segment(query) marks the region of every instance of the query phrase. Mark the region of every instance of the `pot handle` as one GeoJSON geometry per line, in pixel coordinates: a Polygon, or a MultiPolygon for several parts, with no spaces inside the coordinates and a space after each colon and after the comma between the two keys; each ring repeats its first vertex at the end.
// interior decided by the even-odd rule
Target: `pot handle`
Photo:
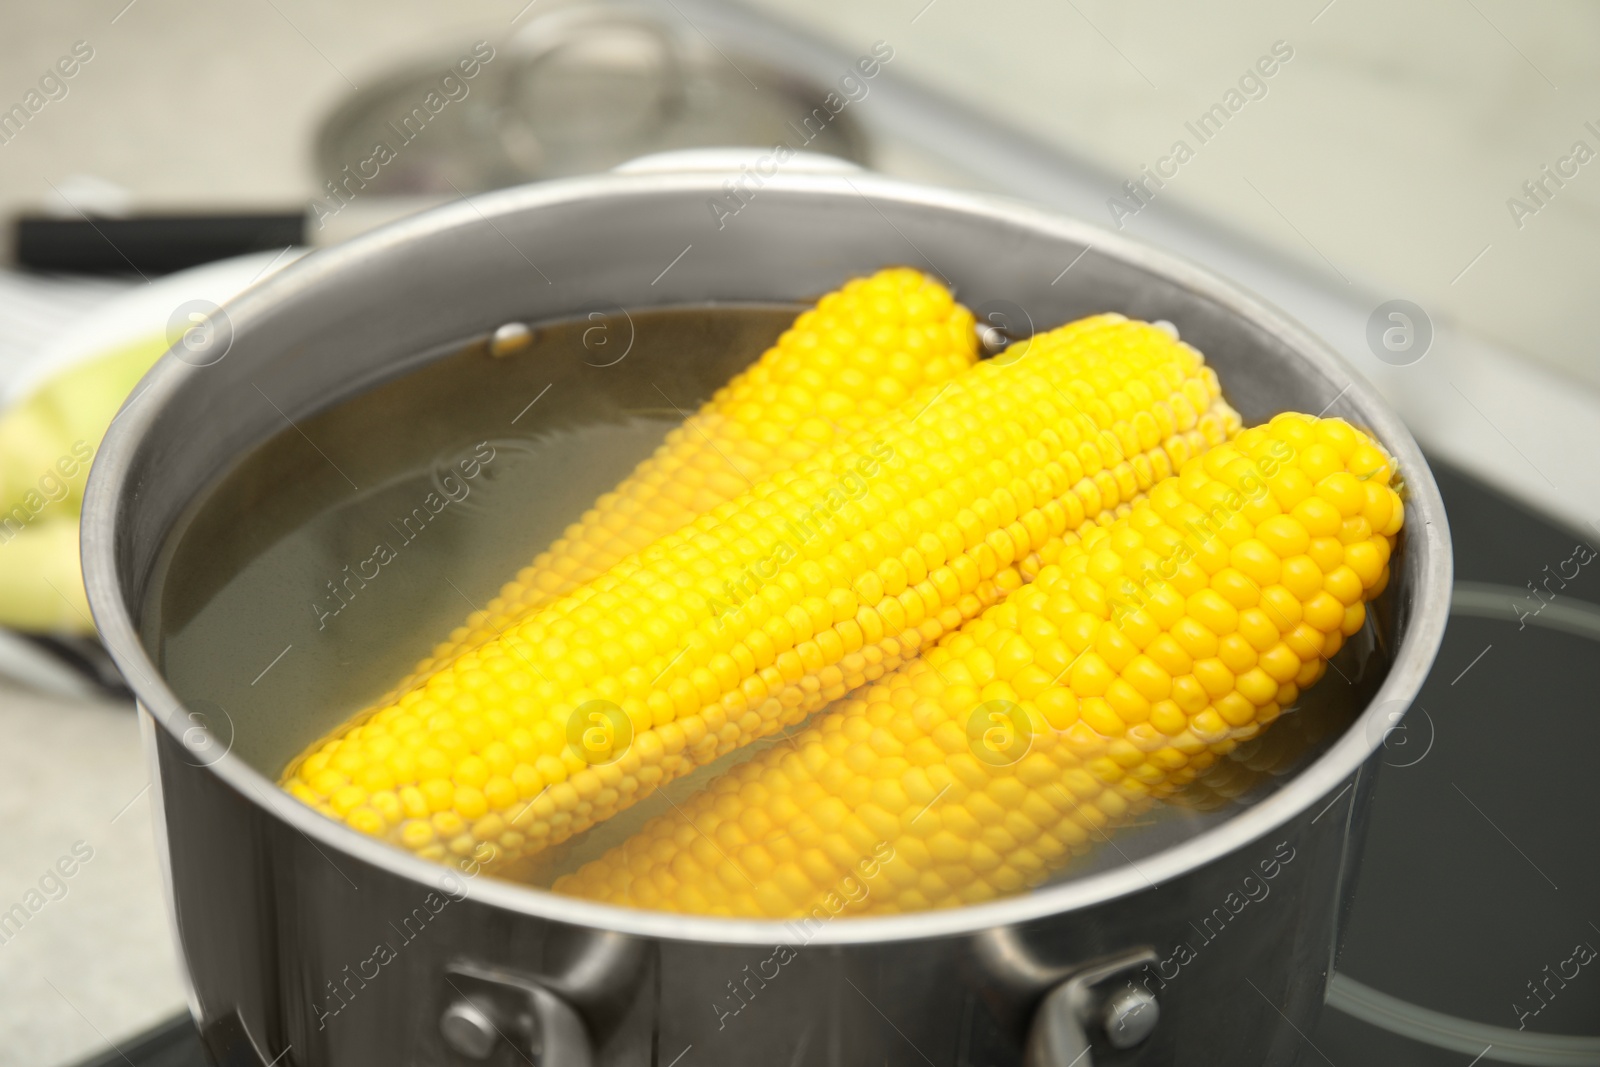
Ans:
{"type": "Polygon", "coordinates": [[[1098,988],[1109,980],[1157,960],[1156,954],[1148,948],[1097,961],[1076,971],[1048,992],[1035,1012],[1029,1031],[1024,1060],[1025,1067],[1093,1067],[1090,1055],[1094,1036],[1100,1036],[1115,1049],[1131,1048],[1147,1038],[1160,1018],[1156,997],[1146,989],[1129,984],[1126,989],[1110,992],[1098,988]]]}
{"type": "Polygon", "coordinates": [[[541,1067],[594,1067],[594,1054],[587,1028],[575,1009],[556,993],[533,980],[506,972],[458,964],[446,970],[446,981],[455,993],[439,1019],[440,1034],[447,1046],[462,1057],[476,1061],[486,1060],[502,1042],[510,1042],[524,1059],[541,1067]]]}

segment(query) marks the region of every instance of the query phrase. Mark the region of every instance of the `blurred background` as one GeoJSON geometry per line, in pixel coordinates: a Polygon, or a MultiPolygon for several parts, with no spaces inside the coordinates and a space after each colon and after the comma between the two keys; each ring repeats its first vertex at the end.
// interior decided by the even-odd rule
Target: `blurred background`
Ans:
{"type": "MultiPolygon", "coordinates": [[[[1166,0],[849,0],[617,3],[512,0],[180,3],[176,0],[67,0],[6,10],[0,51],[0,398],[0,506],[19,519],[0,539],[0,817],[0,913],[32,892],[61,856],[92,853],[23,927],[0,929],[0,1065],[116,1061],[185,1005],[167,922],[137,723],[90,635],[75,577],[74,515],[85,467],[73,444],[93,446],[127,391],[167,345],[205,342],[206,310],[304,253],[424,207],[503,185],[605,169],[645,153],[681,148],[772,144],[834,91],[845,95],[839,119],[813,147],[904,178],[1027,199],[1173,250],[1248,286],[1304,321],[1385,392],[1444,471],[1457,536],[1499,537],[1463,552],[1464,577],[1515,591],[1596,532],[1600,501],[1600,366],[1590,310],[1600,267],[1600,8],[1580,2],[1305,0],[1187,4],[1166,0]],[[883,60],[873,79],[839,82],[868,53],[883,60]]],[[[1592,1035],[1600,994],[1592,989],[1558,1033],[1592,1035]]],[[[1470,1053],[1433,1060],[1418,1042],[1385,1062],[1468,1063],[1470,1053]]],[[[1593,699],[1588,680],[1568,679],[1553,702],[1593,699]]],[[[1340,1030],[1319,1042],[1357,1057],[1362,1037],[1340,1030]]]]}

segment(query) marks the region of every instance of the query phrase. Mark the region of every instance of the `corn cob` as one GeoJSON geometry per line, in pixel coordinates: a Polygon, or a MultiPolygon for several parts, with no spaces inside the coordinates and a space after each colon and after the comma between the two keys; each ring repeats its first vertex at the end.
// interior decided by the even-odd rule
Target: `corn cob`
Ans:
{"type": "Polygon", "coordinates": [[[1198,354],[1153,326],[1104,315],[1036,337],[1020,359],[982,363],[944,386],[926,390],[864,433],[763,482],[528,617],[385,707],[338,730],[285,772],[284,785],[296,796],[349,825],[440,861],[511,862],[582,831],[674,778],[791,723],[902,662],[1017,587],[1087,520],[1111,513],[1238,424],[1198,354]]]}
{"type": "Polygon", "coordinates": [[[1350,722],[1349,709],[1331,703],[1313,707],[1303,707],[1281,716],[1270,729],[1242,742],[1167,799],[1173,804],[1199,811],[1214,811],[1239,803],[1246,803],[1252,792],[1266,780],[1292,774],[1298,770],[1308,751],[1350,722]]]}
{"type": "Polygon", "coordinates": [[[923,386],[945,382],[977,361],[974,317],[938,282],[910,268],[888,268],[824,296],[747,369],[722,388],[613,491],[601,496],[587,513],[439,646],[397,687],[397,694],[468,649],[491,639],[524,614],[608,570],[612,565],[748,489],[752,483],[786,468],[881,417],[923,386]]]}
{"type": "Polygon", "coordinates": [[[1254,736],[1324,672],[1325,659],[1364,623],[1364,602],[1382,590],[1403,507],[1389,484],[1392,466],[1367,437],[1340,421],[1285,414],[1190,463],[1109,528],[1089,527],[1031,584],[909,665],[732,771],[606,854],[555,883],[558,892],[635,906],[724,915],[776,917],[895,912],[979,902],[1035,886],[1109,827],[1181,786],[1240,740],[1254,736]]]}

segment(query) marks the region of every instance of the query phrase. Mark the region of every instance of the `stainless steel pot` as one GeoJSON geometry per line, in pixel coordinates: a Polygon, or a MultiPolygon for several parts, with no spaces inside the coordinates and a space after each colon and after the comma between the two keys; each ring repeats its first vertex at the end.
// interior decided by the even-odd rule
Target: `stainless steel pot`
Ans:
{"type": "Polygon", "coordinates": [[[655,167],[511,189],[441,209],[300,261],[230,306],[231,346],[220,359],[164,358],[113,425],[94,468],[84,511],[84,566],[97,623],[143,705],[177,932],[192,984],[192,1009],[218,1062],[230,1064],[754,1064],[1237,1064],[1290,1063],[1303,1051],[1336,956],[1340,910],[1349,897],[1380,743],[1429,670],[1445,625],[1451,574],[1449,539],[1438,491],[1412,438],[1367,384],[1297,324],[1198,268],[1089,226],[1014,205],[839,169],[764,162],[738,215],[715,212],[730,175],[723,160],[655,167]],[[1386,678],[1367,710],[1317,761],[1281,789],[1214,828],[1141,860],[1019,897],[960,910],[799,926],[646,913],[586,903],[484,878],[468,882],[314,814],[232,754],[195,758],[196,721],[161,677],[135,623],[161,591],[160,552],[188,504],[257,444],[297,421],[506,322],[566,317],[597,307],[805,299],[858,272],[905,261],[943,274],[971,307],[1004,300],[1043,326],[1105,309],[1173,322],[1213,363],[1248,422],[1288,409],[1336,413],[1373,431],[1398,460],[1408,488],[1406,533],[1390,587],[1373,612],[1392,649],[1386,678]],[[252,384],[271,377],[273,404],[252,384]]]}

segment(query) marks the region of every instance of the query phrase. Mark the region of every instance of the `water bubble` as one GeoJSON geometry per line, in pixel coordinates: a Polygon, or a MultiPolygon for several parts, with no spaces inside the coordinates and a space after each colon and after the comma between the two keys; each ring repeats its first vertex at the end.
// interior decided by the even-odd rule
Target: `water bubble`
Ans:
{"type": "Polygon", "coordinates": [[[510,356],[527,348],[533,341],[533,332],[526,324],[519,322],[508,322],[497,328],[492,335],[489,344],[489,351],[492,356],[499,358],[510,356]]]}

